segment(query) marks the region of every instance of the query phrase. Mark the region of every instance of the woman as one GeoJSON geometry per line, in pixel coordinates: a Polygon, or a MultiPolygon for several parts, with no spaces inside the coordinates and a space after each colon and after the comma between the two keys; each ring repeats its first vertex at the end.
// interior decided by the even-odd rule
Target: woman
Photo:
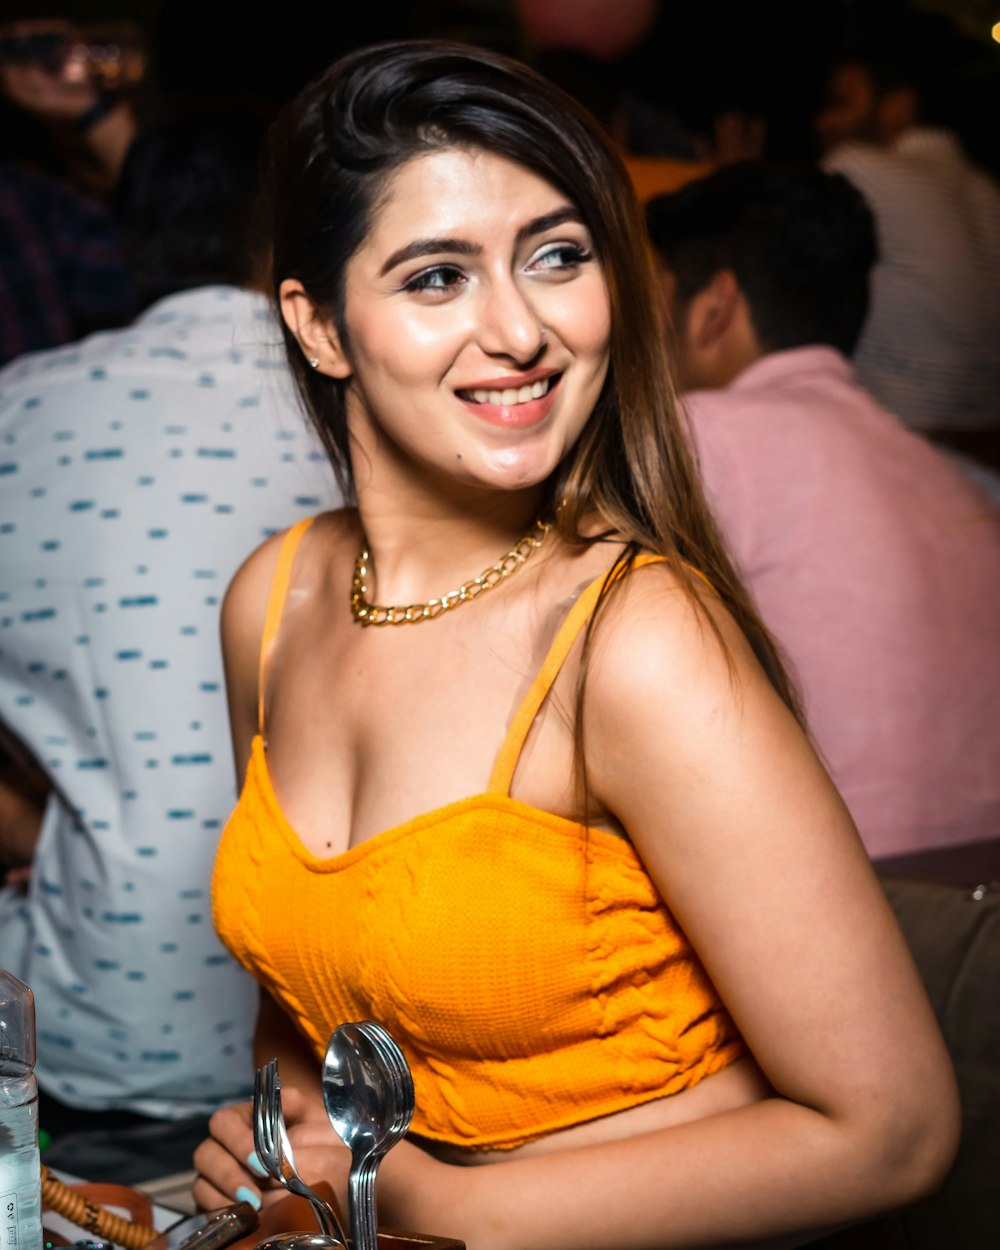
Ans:
{"type": "MultiPolygon", "coordinates": [[[[236,576],[225,601],[223,630],[236,754],[247,781],[220,848],[213,893],[221,936],[263,983],[256,1059],[279,1057],[298,1162],[342,1191],[347,1161],[321,1110],[317,1059],[338,1022],[370,1016],[390,1028],[413,1067],[418,1107],[412,1138],[390,1154],[380,1175],[381,1216],[389,1224],[456,1235],[485,1248],[723,1245],[747,1237],[800,1245],[813,1231],[907,1202],[940,1179],[955,1147],[956,1103],[948,1059],[906,951],[845,810],[801,731],[779,660],[722,550],[697,488],[673,405],[636,208],[618,162],[586,116],[555,89],[502,57],[445,45],[393,44],[351,55],[305,91],[275,135],[271,173],[274,285],[301,394],[358,506],[266,542],[236,576]]],[[[248,1107],[220,1111],[198,1156],[197,1199],[208,1206],[264,1190],[252,1167],[248,1107]]]]}

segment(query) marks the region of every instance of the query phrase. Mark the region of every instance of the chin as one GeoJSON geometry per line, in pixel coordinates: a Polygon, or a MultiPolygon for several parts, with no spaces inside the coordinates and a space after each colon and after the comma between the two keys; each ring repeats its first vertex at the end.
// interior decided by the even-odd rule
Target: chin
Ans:
{"type": "Polygon", "coordinates": [[[506,464],[502,456],[491,457],[489,464],[484,467],[483,478],[488,479],[489,483],[499,489],[513,492],[521,490],[536,489],[550,479],[558,465],[558,461],[552,462],[548,456],[542,461],[533,459],[526,461],[522,456],[514,454],[506,464]]]}
{"type": "Polygon", "coordinates": [[[502,489],[516,490],[537,488],[550,479],[573,449],[582,431],[577,431],[576,436],[570,440],[558,440],[558,445],[552,439],[539,439],[532,444],[527,443],[484,451],[479,466],[479,472],[502,489]]]}

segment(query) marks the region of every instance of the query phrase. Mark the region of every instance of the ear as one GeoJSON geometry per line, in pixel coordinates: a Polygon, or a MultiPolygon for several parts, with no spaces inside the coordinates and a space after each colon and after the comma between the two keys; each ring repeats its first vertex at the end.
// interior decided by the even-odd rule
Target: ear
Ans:
{"type": "Polygon", "coordinates": [[[702,351],[715,349],[731,330],[743,304],[740,288],[734,273],[727,268],[716,272],[705,286],[690,299],[687,306],[686,331],[688,339],[695,348],[702,351]]]}
{"type": "Polygon", "coordinates": [[[723,269],[716,272],[706,284],[680,307],[675,303],[675,366],[681,390],[717,389],[728,385],[760,352],[750,321],[747,301],[732,270],[723,269]]]}
{"type": "Polygon", "coordinates": [[[317,370],[337,379],[346,379],[352,374],[352,368],[333,323],[319,311],[305,290],[301,282],[295,279],[285,279],[279,287],[279,297],[282,316],[287,326],[297,340],[307,360],[318,360],[317,370]]]}

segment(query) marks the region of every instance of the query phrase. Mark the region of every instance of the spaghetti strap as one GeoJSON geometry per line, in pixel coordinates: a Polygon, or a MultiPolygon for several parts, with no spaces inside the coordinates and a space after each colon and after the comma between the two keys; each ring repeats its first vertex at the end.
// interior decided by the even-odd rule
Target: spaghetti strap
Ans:
{"type": "MultiPolygon", "coordinates": [[[[573,645],[583,630],[595,609],[603,589],[611,573],[600,575],[586,586],[564,620],[527,694],[516,712],[496,759],[488,787],[488,793],[509,796],[510,788],[523,747],[531,727],[573,645]]],[[[651,555],[639,555],[630,568],[663,561],[666,557],[651,555]]]]}
{"type": "Polygon", "coordinates": [[[293,563],[301,538],[313,523],[315,517],[308,517],[298,522],[287,530],[281,545],[269,595],[260,649],[258,673],[258,733],[264,738],[264,713],[266,662],[271,644],[279,628],[293,563]]]}

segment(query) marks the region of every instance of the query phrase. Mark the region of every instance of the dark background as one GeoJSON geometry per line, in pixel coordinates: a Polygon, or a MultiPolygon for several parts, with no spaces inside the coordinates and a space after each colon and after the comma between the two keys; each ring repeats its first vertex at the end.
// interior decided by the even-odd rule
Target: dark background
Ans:
{"type": "MultiPolygon", "coordinates": [[[[811,119],[820,99],[829,58],[845,37],[876,19],[891,25],[894,14],[910,8],[950,15],[979,50],[973,67],[962,70],[970,79],[970,127],[979,127],[977,156],[995,169],[1000,168],[1000,45],[990,39],[990,28],[1000,20],[1000,0],[746,0],[660,0],[658,22],[639,46],[618,64],[547,57],[539,66],[586,97],[596,111],[623,86],[653,109],[677,112],[685,125],[696,128],[717,109],[739,105],[766,117],[769,155],[792,158],[814,156],[811,119]]],[[[140,111],[158,109],[163,99],[197,96],[239,97],[273,109],[342,52],[363,44],[396,37],[449,37],[481,43],[532,62],[540,50],[518,25],[515,0],[372,0],[322,6],[300,0],[279,0],[258,10],[264,18],[251,17],[249,6],[220,0],[12,0],[3,6],[3,18],[63,16],[80,23],[126,19],[138,29],[151,54],[151,67],[138,102],[140,111]]],[[[563,0],[568,13],[575,0],[563,0]]]]}

